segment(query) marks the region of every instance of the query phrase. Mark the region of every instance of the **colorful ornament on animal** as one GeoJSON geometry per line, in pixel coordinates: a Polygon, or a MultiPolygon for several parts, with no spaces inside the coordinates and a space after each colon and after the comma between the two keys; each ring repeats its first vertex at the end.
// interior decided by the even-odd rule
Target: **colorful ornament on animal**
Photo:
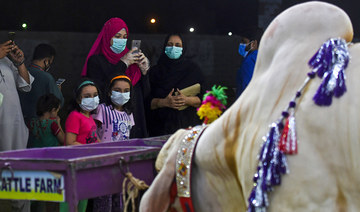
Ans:
{"type": "Polygon", "coordinates": [[[224,109],[226,109],[225,105],[227,104],[227,97],[225,93],[225,89],[227,89],[227,87],[218,86],[214,85],[211,91],[207,91],[203,98],[202,105],[197,109],[197,113],[200,118],[200,119],[204,119],[204,124],[209,124],[211,123],[219,117],[222,113],[224,109]]]}
{"type": "Polygon", "coordinates": [[[298,153],[297,145],[295,112],[296,102],[301,95],[307,84],[317,75],[323,79],[323,80],[313,99],[315,103],[320,106],[327,106],[331,105],[333,96],[340,98],[346,92],[345,77],[344,73],[349,61],[349,54],[346,41],[340,38],[327,40],[310,60],[309,65],[313,70],[307,74],[308,76],[287,107],[282,113],[281,117],[270,126],[270,130],[265,138],[258,156],[259,163],[253,179],[254,185],[253,189],[248,199],[248,212],[258,212],[256,211],[266,212],[269,202],[268,193],[274,189],[273,186],[281,184],[281,175],[289,172],[286,155],[287,154],[293,155],[298,153]]]}
{"type": "Polygon", "coordinates": [[[331,39],[324,43],[315,55],[311,58],[309,62],[309,66],[313,68],[313,72],[317,72],[316,73],[318,77],[322,78],[322,82],[315,95],[313,99],[317,105],[323,106],[327,106],[331,105],[333,96],[338,98],[342,96],[346,91],[345,76],[345,70],[347,67],[349,60],[349,54],[347,44],[345,40],[341,39],[331,39]]]}
{"type": "Polygon", "coordinates": [[[296,154],[297,154],[297,144],[295,116],[294,115],[294,109],[293,107],[290,111],[290,115],[286,118],[284,128],[281,135],[279,143],[279,150],[286,154],[291,154],[289,155],[296,154]]]}

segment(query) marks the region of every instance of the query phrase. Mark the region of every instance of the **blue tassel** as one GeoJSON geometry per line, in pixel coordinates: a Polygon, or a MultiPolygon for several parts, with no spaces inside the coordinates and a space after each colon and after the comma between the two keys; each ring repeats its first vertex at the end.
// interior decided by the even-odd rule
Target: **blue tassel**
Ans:
{"type": "Polygon", "coordinates": [[[318,51],[308,62],[309,66],[316,70],[317,71],[313,71],[316,72],[319,77],[322,77],[325,72],[328,68],[331,63],[331,57],[332,47],[330,44],[330,42],[327,42],[323,44],[318,51]]]}
{"type": "Polygon", "coordinates": [[[327,86],[331,76],[326,72],[323,77],[323,80],[316,93],[313,98],[313,99],[317,105],[326,106],[327,106],[331,105],[332,101],[333,92],[327,89],[327,86]]]}
{"type": "Polygon", "coordinates": [[[342,39],[338,38],[336,39],[331,39],[324,43],[318,51],[309,61],[309,66],[313,68],[313,72],[317,73],[318,77],[322,78],[322,82],[313,98],[314,102],[318,105],[323,106],[327,106],[331,105],[333,96],[338,98],[342,96],[346,91],[345,76],[344,72],[347,67],[349,60],[349,54],[346,42],[342,39]]]}
{"type": "Polygon", "coordinates": [[[274,185],[280,185],[281,181],[281,175],[287,173],[288,169],[286,160],[286,156],[279,150],[278,145],[280,139],[279,124],[273,123],[267,136],[264,140],[264,142],[259,155],[259,162],[256,173],[253,179],[254,183],[254,187],[248,199],[249,205],[248,212],[259,211],[266,211],[266,209],[269,205],[268,198],[268,192],[272,191],[274,185]]]}
{"type": "Polygon", "coordinates": [[[344,71],[339,71],[336,82],[336,85],[334,89],[334,96],[338,98],[342,96],[346,91],[347,90],[346,88],[345,79],[345,75],[344,71]]]}

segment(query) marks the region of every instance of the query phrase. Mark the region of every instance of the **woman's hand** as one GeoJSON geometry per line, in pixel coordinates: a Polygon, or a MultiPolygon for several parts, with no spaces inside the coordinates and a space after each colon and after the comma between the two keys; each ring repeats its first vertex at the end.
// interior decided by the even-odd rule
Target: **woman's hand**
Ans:
{"type": "Polygon", "coordinates": [[[177,94],[176,96],[179,101],[183,102],[183,105],[182,106],[188,105],[188,97],[182,94],[180,90],[178,88],[176,92],[177,94]]]}
{"type": "Polygon", "coordinates": [[[140,55],[140,51],[139,53],[135,53],[133,52],[137,50],[137,48],[133,48],[133,49],[126,53],[120,60],[124,62],[127,66],[128,67],[133,64],[138,62],[140,55]]]}
{"type": "Polygon", "coordinates": [[[150,66],[150,64],[148,58],[141,52],[140,51],[139,56],[137,60],[137,63],[143,75],[146,75],[148,70],[149,70],[150,66]]]}
{"type": "Polygon", "coordinates": [[[188,97],[182,94],[180,90],[178,88],[177,91],[179,99],[183,99],[184,103],[184,105],[189,106],[191,106],[197,108],[201,105],[201,101],[199,97],[195,96],[192,96],[188,97]]]}
{"type": "Polygon", "coordinates": [[[181,95],[177,94],[179,91],[178,89],[176,92],[177,96],[176,94],[174,97],[173,92],[174,94],[174,89],[172,89],[170,93],[168,95],[164,100],[165,106],[171,108],[178,110],[181,107],[185,105],[185,100],[184,95],[181,95]]]}
{"type": "Polygon", "coordinates": [[[195,96],[196,97],[188,97],[182,94],[178,88],[176,92],[173,88],[170,93],[164,98],[156,98],[152,99],[151,104],[151,109],[154,110],[160,108],[168,107],[171,108],[178,110],[185,105],[188,106],[198,107],[199,106],[201,102],[199,98],[195,96]],[[175,95],[173,95],[174,93],[175,91],[175,95]]]}

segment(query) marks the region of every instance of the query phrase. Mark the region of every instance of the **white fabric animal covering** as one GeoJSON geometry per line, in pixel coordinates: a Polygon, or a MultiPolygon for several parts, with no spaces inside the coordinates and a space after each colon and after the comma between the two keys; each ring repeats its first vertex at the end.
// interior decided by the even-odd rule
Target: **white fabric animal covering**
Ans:
{"type": "MultiPolygon", "coordinates": [[[[274,19],[265,32],[261,41],[253,78],[248,87],[236,102],[217,120],[208,127],[200,138],[196,149],[192,174],[192,195],[195,211],[246,211],[248,197],[253,187],[253,177],[258,163],[257,158],[262,142],[262,138],[269,130],[268,126],[277,119],[306,78],[310,70],[307,63],[323,43],[330,38],[342,37],[348,42],[352,41],[353,33],[351,21],[345,12],[339,8],[328,3],[316,2],[308,2],[290,7],[274,19]]],[[[276,187],[270,194],[270,212],[291,211],[295,212],[326,211],[360,211],[360,85],[360,44],[349,44],[349,50],[351,59],[345,72],[347,91],[340,99],[334,98],[331,107],[317,107],[312,99],[321,82],[321,78],[314,78],[305,89],[297,105],[295,114],[297,123],[298,147],[298,154],[287,157],[290,170],[289,174],[283,175],[281,185],[276,187]]],[[[164,198],[164,194],[169,194],[170,183],[174,180],[176,151],[178,144],[186,133],[182,129],[172,137],[160,156],[168,155],[159,174],[141,201],[140,211],[166,211],[169,206],[169,197],[164,198]]]]}

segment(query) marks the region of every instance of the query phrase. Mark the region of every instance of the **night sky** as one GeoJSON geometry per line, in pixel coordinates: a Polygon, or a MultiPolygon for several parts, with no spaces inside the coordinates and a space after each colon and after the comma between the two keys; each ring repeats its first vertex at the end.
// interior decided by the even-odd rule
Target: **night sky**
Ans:
{"type": "MultiPolygon", "coordinates": [[[[230,30],[234,34],[240,34],[248,29],[258,25],[259,0],[181,0],[177,1],[169,0],[160,0],[156,1],[140,0],[123,1],[119,0],[11,0],[1,0],[0,25],[0,30],[21,30],[21,23],[28,23],[27,31],[56,31],[79,32],[99,32],[104,23],[111,17],[121,17],[127,24],[131,33],[138,33],[142,34],[155,33],[167,33],[176,31],[182,33],[188,33],[189,27],[195,27],[195,34],[226,35],[230,30]],[[150,18],[156,18],[157,24],[150,24],[150,18]]],[[[360,14],[358,11],[360,7],[360,1],[348,0],[327,0],[326,2],[332,3],[340,7],[347,12],[352,20],[355,31],[355,37],[358,37],[360,23],[360,14]]],[[[277,13],[297,3],[306,2],[302,0],[274,0],[274,2],[281,2],[282,6],[277,13]]]]}
{"type": "Polygon", "coordinates": [[[7,1],[2,1],[1,11],[0,15],[1,21],[0,26],[1,30],[20,30],[23,22],[28,24],[28,30],[35,31],[63,31],[86,32],[98,32],[106,21],[112,17],[120,17],[126,22],[131,33],[167,33],[172,31],[187,32],[190,27],[195,27],[195,33],[202,34],[227,34],[230,30],[234,33],[238,33],[247,28],[257,25],[257,17],[258,3],[254,0],[224,0],[220,1],[214,0],[186,0],[174,1],[170,0],[150,1],[138,1],[134,0],[130,1],[110,0],[30,0],[23,1],[17,0],[11,0],[7,1]],[[152,17],[157,18],[157,23],[154,25],[149,24],[152,17]]]}

